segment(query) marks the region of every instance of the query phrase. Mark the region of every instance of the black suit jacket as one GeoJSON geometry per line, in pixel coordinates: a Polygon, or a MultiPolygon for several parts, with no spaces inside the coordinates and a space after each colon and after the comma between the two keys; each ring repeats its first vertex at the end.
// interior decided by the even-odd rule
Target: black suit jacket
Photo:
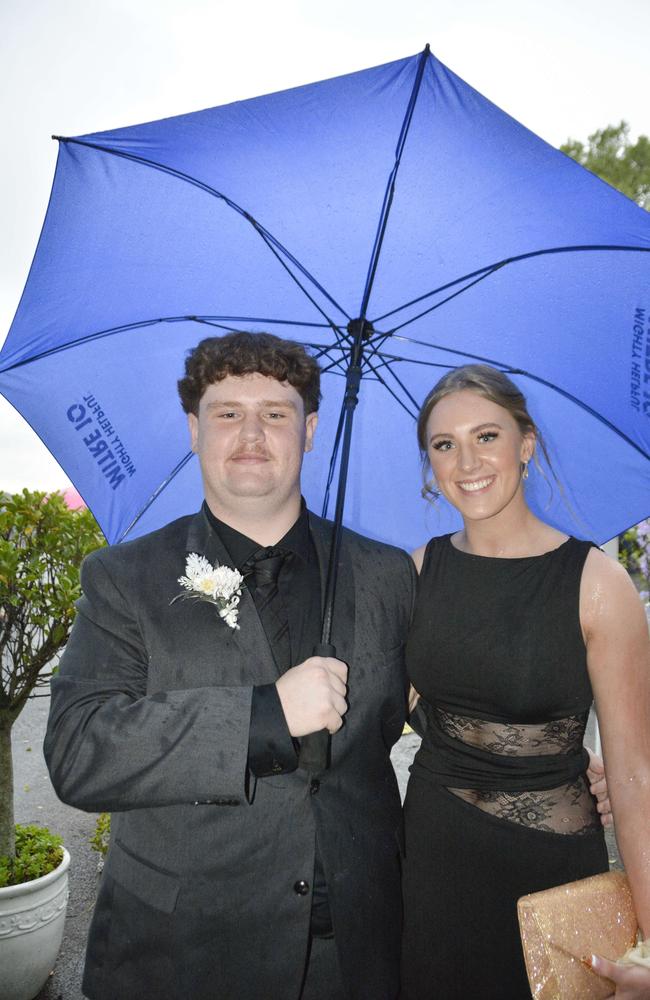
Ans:
{"type": "MultiPolygon", "coordinates": [[[[317,839],[324,865],[341,968],[352,1000],[394,1000],[398,992],[401,808],[389,754],[403,727],[407,687],[402,655],[416,587],[412,563],[404,552],[345,531],[342,544],[333,637],[340,658],[349,663],[349,708],[343,728],[332,739],[332,764],[316,786],[303,771],[259,779],[251,802],[247,796],[247,753],[252,687],[278,678],[273,657],[250,594],[243,588],[238,631],[228,628],[208,602],[175,601],[188,552],[202,553],[212,562],[228,563],[228,556],[201,512],[137,540],[93,553],[84,563],[77,620],[53,685],[45,752],[54,786],[62,800],[82,809],[113,812],[112,839],[90,933],[83,990],[92,1000],[215,1000],[292,1000],[298,996],[308,940],[315,844],[317,839]]],[[[310,514],[310,524],[323,576],[326,570],[331,526],[310,514]]]]}

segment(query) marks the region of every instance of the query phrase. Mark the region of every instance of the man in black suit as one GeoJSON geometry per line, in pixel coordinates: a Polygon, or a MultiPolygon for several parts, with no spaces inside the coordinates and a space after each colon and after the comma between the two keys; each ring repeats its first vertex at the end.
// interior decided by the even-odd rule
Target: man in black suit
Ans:
{"type": "Polygon", "coordinates": [[[84,810],[113,812],[112,839],[90,933],[83,990],[93,1000],[396,1000],[399,987],[401,809],[389,753],[402,731],[406,702],[403,648],[414,596],[414,567],[404,552],[344,531],[332,638],[340,659],[310,655],[318,634],[332,525],[307,511],[299,493],[302,456],[312,447],[320,395],[318,365],[300,346],[266,334],[239,333],[202,341],[189,356],[179,390],[203,476],[205,502],[201,510],[137,540],[93,553],[84,564],[77,620],[52,691],[52,704],[45,750],[54,786],[63,800],[84,810]],[[324,728],[332,734],[330,768],[317,775],[300,766],[300,738],[324,728]],[[243,575],[238,602],[236,569],[243,575]]]}

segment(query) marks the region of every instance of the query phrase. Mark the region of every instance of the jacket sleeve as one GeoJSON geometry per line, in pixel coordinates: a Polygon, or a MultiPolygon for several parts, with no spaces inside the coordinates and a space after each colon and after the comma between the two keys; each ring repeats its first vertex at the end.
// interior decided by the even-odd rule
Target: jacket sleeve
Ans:
{"type": "Polygon", "coordinates": [[[82,592],[77,617],[56,678],[52,682],[52,697],[44,751],[54,788],[64,802],[87,811],[114,811],[197,802],[233,805],[245,801],[245,793],[252,687],[207,687],[147,694],[148,654],[134,610],[111,576],[102,556],[106,550],[90,555],[82,569],[82,592]]]}

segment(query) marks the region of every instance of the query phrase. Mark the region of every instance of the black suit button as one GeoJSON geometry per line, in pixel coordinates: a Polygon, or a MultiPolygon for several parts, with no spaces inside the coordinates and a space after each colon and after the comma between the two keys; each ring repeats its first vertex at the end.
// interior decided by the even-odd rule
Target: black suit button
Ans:
{"type": "Polygon", "coordinates": [[[320,781],[317,779],[312,779],[310,783],[309,790],[312,795],[317,794],[320,788],[320,781]]]}
{"type": "Polygon", "coordinates": [[[309,892],[309,884],[304,880],[300,880],[295,883],[293,887],[296,894],[303,896],[307,895],[309,892]]]}
{"type": "Polygon", "coordinates": [[[281,773],[283,769],[282,764],[277,761],[273,761],[271,767],[271,769],[273,773],[277,774],[281,773]]]}

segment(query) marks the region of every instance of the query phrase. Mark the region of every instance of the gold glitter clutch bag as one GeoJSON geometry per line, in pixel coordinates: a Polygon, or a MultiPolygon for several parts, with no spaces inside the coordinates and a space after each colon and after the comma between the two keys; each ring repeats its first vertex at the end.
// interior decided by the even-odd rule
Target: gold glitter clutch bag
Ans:
{"type": "Polygon", "coordinates": [[[636,941],[637,923],[627,878],[623,872],[612,871],[521,897],[517,905],[520,929],[527,972],[533,999],[543,1000],[599,1000],[612,994],[614,984],[592,972],[581,960],[595,953],[611,960],[619,959],[636,941]]]}

